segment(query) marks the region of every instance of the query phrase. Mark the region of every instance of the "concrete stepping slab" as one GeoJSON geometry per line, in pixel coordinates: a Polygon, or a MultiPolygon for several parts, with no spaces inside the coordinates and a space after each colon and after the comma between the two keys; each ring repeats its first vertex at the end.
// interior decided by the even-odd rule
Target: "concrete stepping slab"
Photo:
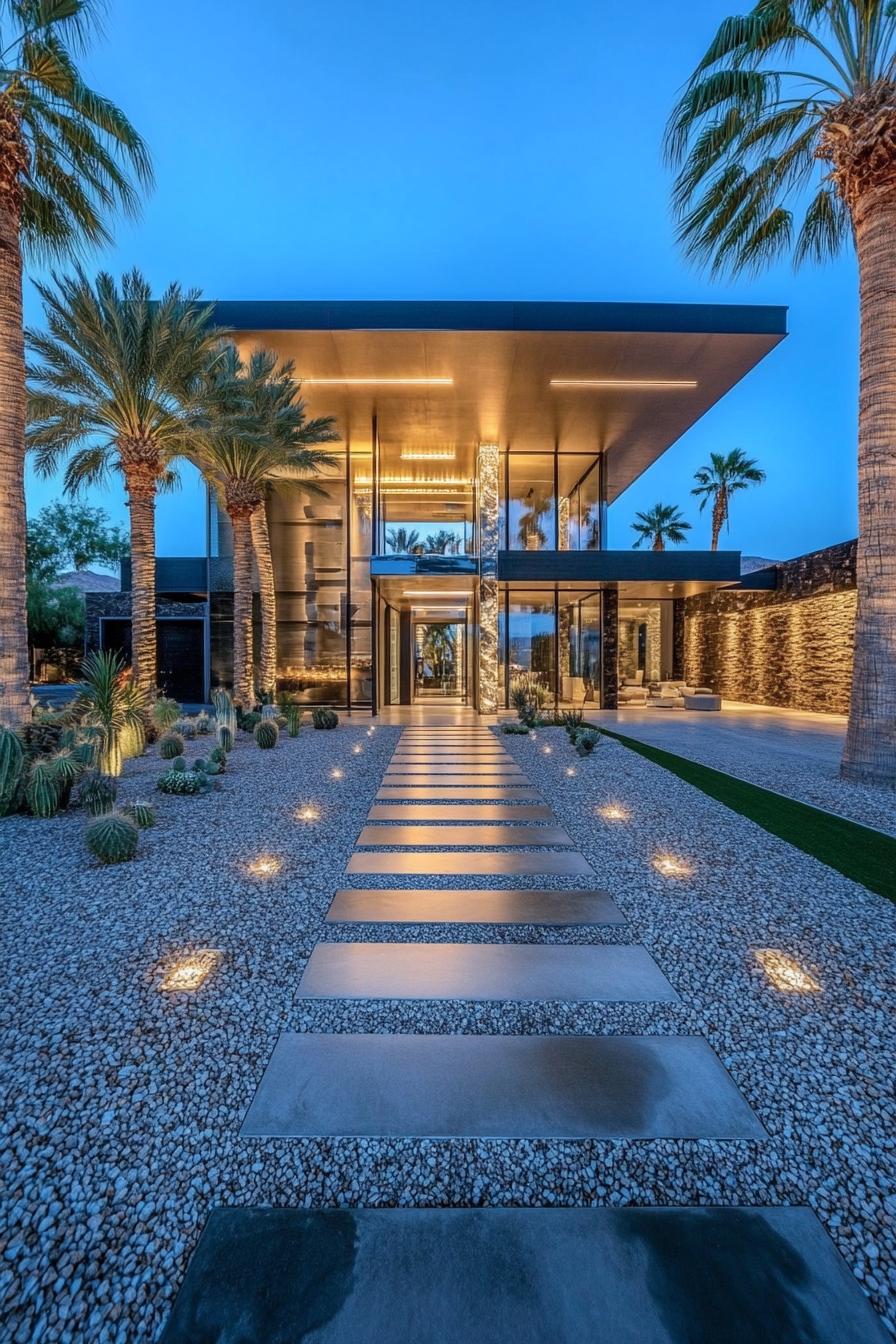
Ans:
{"type": "Polygon", "coordinates": [[[486,786],[499,789],[506,787],[531,787],[526,776],[520,773],[495,774],[491,772],[484,774],[465,770],[462,774],[437,771],[430,769],[415,771],[387,771],[383,777],[382,786],[400,787],[417,786],[423,787],[432,793],[433,788],[486,786]],[[437,784],[427,785],[423,782],[428,779],[438,780],[437,784]]]}
{"type": "Polygon", "coordinates": [[[440,943],[318,943],[313,949],[298,986],[299,997],[310,998],[524,1001],[559,1000],[574,1002],[677,1002],[679,997],[644,946],[607,944],[587,945],[440,943]]]}
{"type": "Polygon", "coordinates": [[[576,877],[594,875],[591,866],[578,852],[544,850],[515,851],[497,850],[490,852],[425,851],[411,850],[387,853],[372,851],[358,851],[350,857],[346,869],[348,873],[396,875],[459,875],[464,874],[511,875],[532,874],[576,877]]]}
{"type": "Polygon", "coordinates": [[[530,786],[515,786],[503,784],[470,786],[463,784],[446,786],[441,778],[439,785],[428,785],[414,784],[381,786],[376,795],[376,800],[389,801],[467,801],[487,799],[495,799],[505,801],[525,801],[538,799],[541,795],[530,786]]]}
{"type": "Polygon", "coordinates": [[[553,826],[500,825],[366,825],[355,842],[358,847],[393,846],[487,846],[502,847],[525,846],[550,846],[573,847],[574,843],[564,828],[553,826]]]}
{"type": "Polygon", "coordinates": [[[357,1209],[222,1208],[212,1209],[161,1338],[161,1344],[201,1344],[232,1339],[238,1321],[240,1344],[306,1340],[324,1344],[415,1344],[433,1339],[433,1323],[438,1321],[438,1344],[670,1344],[670,1340],[700,1344],[885,1344],[888,1334],[819,1220],[809,1208],[701,1208],[473,1209],[357,1209]]]}
{"type": "Polygon", "coordinates": [[[570,925],[622,925],[627,921],[608,893],[598,890],[564,891],[529,889],[406,889],[346,888],[337,891],[326,917],[327,922],[420,924],[425,923],[498,924],[561,926],[570,925]]]}
{"type": "Polygon", "coordinates": [[[477,804],[449,803],[408,803],[404,804],[373,804],[368,813],[368,821],[498,822],[521,822],[550,821],[555,817],[552,809],[545,805],[486,803],[477,804]]]}
{"type": "Polygon", "coordinates": [[[654,1139],[666,1138],[763,1139],[766,1133],[706,1040],[695,1036],[564,1036],[325,1034],[282,1033],[241,1128],[242,1137],[350,1136],[459,1138],[654,1139]]]}
{"type": "Polygon", "coordinates": [[[433,762],[441,764],[447,762],[462,761],[485,765],[492,763],[511,764],[518,764],[507,753],[493,752],[473,752],[457,750],[452,752],[433,753],[428,751],[412,752],[398,751],[390,758],[390,762],[403,761],[410,763],[428,763],[433,762]]]}
{"type": "Polygon", "coordinates": [[[514,763],[465,761],[456,759],[451,762],[390,762],[387,766],[386,775],[399,774],[430,776],[435,770],[448,775],[461,771],[466,775],[475,776],[506,776],[515,775],[525,777],[519,767],[514,763]]]}
{"type": "Polygon", "coordinates": [[[499,755],[508,759],[511,755],[497,744],[493,745],[463,743],[432,745],[419,744],[415,745],[400,743],[395,750],[395,754],[432,755],[451,755],[455,754],[484,755],[499,755]]]}

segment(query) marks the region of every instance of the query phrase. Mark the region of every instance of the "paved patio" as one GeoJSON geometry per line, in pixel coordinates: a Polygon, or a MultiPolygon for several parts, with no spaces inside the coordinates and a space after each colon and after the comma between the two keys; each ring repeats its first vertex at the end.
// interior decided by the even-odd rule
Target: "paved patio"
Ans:
{"type": "Polygon", "coordinates": [[[602,723],[623,734],[856,821],[896,835],[896,792],[848,784],[838,775],[846,729],[846,718],[838,716],[725,703],[721,712],[648,709],[597,711],[588,715],[590,722],[602,723]]]}

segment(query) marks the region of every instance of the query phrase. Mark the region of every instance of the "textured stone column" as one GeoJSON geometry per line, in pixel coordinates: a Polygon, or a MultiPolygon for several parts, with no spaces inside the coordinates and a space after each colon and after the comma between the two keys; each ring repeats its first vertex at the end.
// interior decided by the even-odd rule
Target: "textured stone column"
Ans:
{"type": "Polygon", "coordinates": [[[607,709],[616,709],[618,705],[618,590],[607,588],[602,593],[601,681],[602,693],[601,707],[607,709]]]}
{"type": "Polygon", "coordinates": [[[499,540],[498,515],[498,478],[499,456],[498,445],[491,443],[479,444],[477,467],[479,523],[479,711],[485,714],[495,714],[498,703],[498,596],[497,563],[499,540]]]}
{"type": "Polygon", "coordinates": [[[679,681],[685,680],[686,676],[685,643],[685,615],[686,611],[684,598],[674,598],[672,604],[672,679],[679,681]]]}

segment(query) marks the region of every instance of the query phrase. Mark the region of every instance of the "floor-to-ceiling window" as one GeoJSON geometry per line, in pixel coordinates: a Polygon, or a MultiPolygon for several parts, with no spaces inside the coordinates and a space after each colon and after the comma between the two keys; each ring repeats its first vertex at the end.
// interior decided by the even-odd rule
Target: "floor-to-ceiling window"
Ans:
{"type": "Polygon", "coordinates": [[[647,686],[651,683],[671,679],[673,675],[673,605],[671,600],[653,599],[620,600],[618,612],[618,670],[620,686],[647,686]]]}
{"type": "Polygon", "coordinates": [[[600,549],[602,542],[602,475],[600,455],[553,450],[542,452],[516,450],[502,451],[499,468],[499,549],[538,551],[600,549]]]}
{"type": "Polygon", "coordinates": [[[584,595],[561,589],[558,593],[558,643],[559,673],[558,696],[560,704],[566,707],[594,707],[600,704],[601,600],[599,592],[584,595]]]}

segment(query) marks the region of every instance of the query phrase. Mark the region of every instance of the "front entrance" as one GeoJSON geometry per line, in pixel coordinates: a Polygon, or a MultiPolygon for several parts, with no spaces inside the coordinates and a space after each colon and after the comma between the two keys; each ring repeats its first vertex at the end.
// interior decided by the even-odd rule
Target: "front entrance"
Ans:
{"type": "Polygon", "coordinates": [[[414,625],[414,669],[413,700],[466,703],[466,625],[459,622],[427,622],[417,621],[414,625]]]}

